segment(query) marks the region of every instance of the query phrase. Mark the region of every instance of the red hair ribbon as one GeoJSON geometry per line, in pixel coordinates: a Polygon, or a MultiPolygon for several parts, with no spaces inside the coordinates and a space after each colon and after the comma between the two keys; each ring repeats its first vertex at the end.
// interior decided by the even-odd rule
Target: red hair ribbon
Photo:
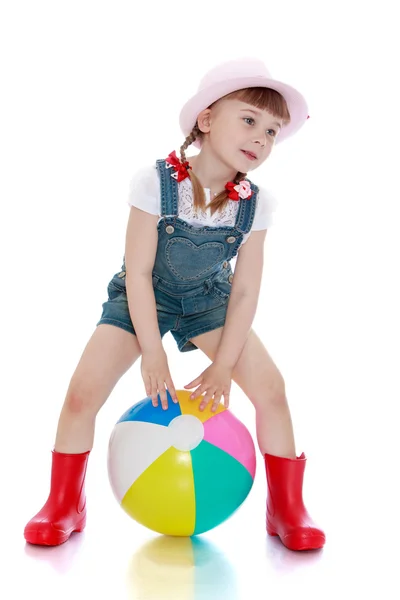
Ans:
{"type": "Polygon", "coordinates": [[[167,168],[173,167],[175,172],[170,175],[174,178],[179,182],[183,180],[189,176],[188,169],[192,169],[191,168],[188,161],[182,163],[178,158],[175,150],[168,155],[166,159],[166,163],[168,163],[167,168]]]}

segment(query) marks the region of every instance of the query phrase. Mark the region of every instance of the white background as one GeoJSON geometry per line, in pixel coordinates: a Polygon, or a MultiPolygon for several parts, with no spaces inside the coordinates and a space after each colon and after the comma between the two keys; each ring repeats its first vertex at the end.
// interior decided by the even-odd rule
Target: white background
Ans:
{"type": "MultiPolygon", "coordinates": [[[[398,535],[398,435],[400,300],[398,284],[400,245],[398,233],[399,47],[395,2],[268,2],[230,2],[24,1],[2,1],[0,12],[0,120],[1,400],[0,441],[2,536],[0,590],[12,584],[5,597],[84,598],[106,591],[116,598],[263,598],[278,591],[280,598],[362,597],[369,590],[389,599],[398,597],[399,589],[394,569],[398,535]],[[254,181],[271,188],[279,202],[274,225],[267,235],[265,270],[258,312],[254,325],[284,376],[295,427],[297,450],[308,455],[304,496],[310,511],[327,533],[327,545],[321,553],[291,554],[277,540],[265,539],[265,480],[261,455],[254,489],[237,515],[202,538],[217,546],[209,554],[209,569],[193,571],[185,564],[168,568],[168,555],[147,569],[140,545],[156,536],[129,520],[116,504],[109,488],[105,463],[108,439],[113,425],[125,409],[145,396],[138,362],[120,382],[99,415],[87,481],[89,516],[87,531],[54,550],[24,547],[23,526],[47,498],[51,448],[68,381],[100,315],[109,279],[120,268],[123,256],[129,181],[135,170],[179,148],[183,139],[177,120],[182,105],[196,90],[200,77],[217,62],[250,55],[264,60],[275,77],[298,88],[308,98],[310,118],[299,134],[276,148],[266,164],[253,174],[254,181]],[[218,596],[214,579],[221,557],[232,565],[232,577],[218,596]],[[140,577],[130,561],[139,555],[140,577]]],[[[171,336],[164,338],[176,387],[181,388],[209,364],[199,351],[180,355],[171,336]]],[[[253,407],[234,384],[231,409],[255,435],[253,407]]]]}

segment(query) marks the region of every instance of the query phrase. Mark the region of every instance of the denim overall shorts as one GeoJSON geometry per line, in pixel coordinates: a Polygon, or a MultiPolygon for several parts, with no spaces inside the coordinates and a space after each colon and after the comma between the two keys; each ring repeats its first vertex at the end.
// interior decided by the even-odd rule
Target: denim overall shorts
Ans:
{"type": "MultiPolygon", "coordinates": [[[[159,329],[161,338],[170,331],[177,344],[179,351],[184,352],[198,349],[190,340],[197,335],[222,327],[225,322],[233,277],[230,261],[237,253],[243,239],[243,235],[250,231],[254,218],[258,191],[258,187],[249,181],[254,195],[248,200],[240,199],[235,225],[230,227],[193,226],[178,217],[178,186],[164,160],[157,160],[156,165],[160,180],[161,196],[161,217],[157,224],[158,236],[158,244],[152,278],[155,297],[159,329]]],[[[122,269],[114,275],[108,285],[108,300],[104,303],[101,319],[97,324],[110,324],[135,334],[129,311],[125,283],[126,269],[124,256],[122,269]]]]}

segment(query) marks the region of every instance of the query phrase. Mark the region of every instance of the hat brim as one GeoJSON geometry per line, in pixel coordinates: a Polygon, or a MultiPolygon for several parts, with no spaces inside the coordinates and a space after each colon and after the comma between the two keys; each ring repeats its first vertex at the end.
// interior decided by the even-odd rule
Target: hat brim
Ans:
{"type": "MultiPolygon", "coordinates": [[[[179,118],[179,123],[182,131],[185,137],[189,135],[193,128],[200,113],[214,102],[231,93],[243,89],[253,87],[262,87],[274,89],[282,95],[286,101],[290,115],[290,123],[283,126],[279,134],[276,139],[276,144],[281,142],[294,134],[303,126],[307,119],[308,115],[308,107],[305,99],[301,93],[291,86],[282,82],[273,79],[262,77],[241,77],[237,79],[231,79],[216,83],[200,91],[186,102],[181,111],[179,118]]],[[[192,144],[201,149],[201,140],[198,139],[192,144]]]]}

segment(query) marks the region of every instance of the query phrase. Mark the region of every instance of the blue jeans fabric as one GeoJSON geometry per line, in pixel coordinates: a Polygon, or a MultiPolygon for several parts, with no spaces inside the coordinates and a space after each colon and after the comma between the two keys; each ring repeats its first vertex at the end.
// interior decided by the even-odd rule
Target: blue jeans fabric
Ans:
{"type": "MultiPolygon", "coordinates": [[[[158,243],[153,273],[153,287],[155,296],[159,328],[161,337],[170,331],[177,343],[178,349],[182,352],[195,350],[196,346],[189,341],[192,337],[224,326],[233,276],[230,261],[237,253],[243,239],[243,235],[250,231],[254,218],[258,188],[250,181],[253,194],[249,200],[240,200],[236,221],[234,227],[193,226],[178,217],[178,186],[164,160],[157,160],[156,164],[160,180],[161,192],[161,217],[157,225],[158,235],[158,243]]],[[[129,312],[125,281],[126,271],[125,256],[121,270],[113,276],[108,285],[108,299],[104,304],[101,318],[97,324],[107,323],[121,328],[135,335],[135,332],[129,312]]]]}

